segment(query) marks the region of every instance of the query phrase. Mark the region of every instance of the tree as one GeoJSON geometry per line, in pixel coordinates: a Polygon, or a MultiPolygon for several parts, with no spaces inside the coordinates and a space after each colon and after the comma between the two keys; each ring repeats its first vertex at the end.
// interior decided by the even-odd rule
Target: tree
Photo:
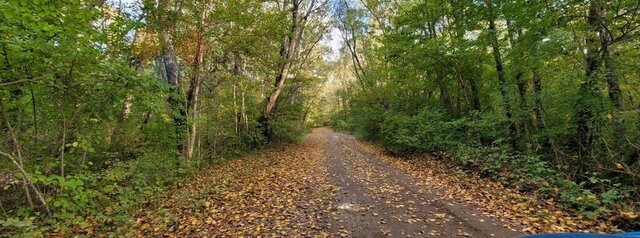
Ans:
{"type": "Polygon", "coordinates": [[[506,77],[506,74],[502,60],[502,56],[500,50],[500,45],[498,37],[498,32],[495,21],[497,16],[494,3],[490,0],[486,2],[487,10],[488,8],[487,15],[489,40],[490,42],[493,54],[498,81],[503,102],[503,107],[504,113],[507,119],[509,130],[509,139],[511,144],[514,149],[517,148],[517,140],[518,134],[511,107],[509,92],[509,88],[506,77]]]}
{"type": "Polygon", "coordinates": [[[305,32],[307,23],[312,14],[317,14],[326,5],[328,1],[321,2],[317,0],[312,0],[308,1],[302,0],[284,0],[282,7],[289,13],[289,30],[287,34],[283,39],[279,54],[281,62],[275,80],[273,89],[266,102],[260,121],[262,127],[263,133],[268,140],[271,140],[273,136],[273,130],[270,123],[280,95],[284,87],[292,66],[299,55],[300,45],[305,32]]]}

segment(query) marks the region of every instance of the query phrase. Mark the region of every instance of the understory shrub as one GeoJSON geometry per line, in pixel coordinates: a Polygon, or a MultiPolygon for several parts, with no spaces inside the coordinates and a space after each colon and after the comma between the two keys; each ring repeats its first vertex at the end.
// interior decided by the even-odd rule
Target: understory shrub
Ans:
{"type": "Polygon", "coordinates": [[[396,153],[409,152],[424,152],[431,153],[451,149],[458,145],[463,133],[460,129],[464,121],[446,121],[444,120],[442,111],[433,111],[425,110],[414,116],[407,116],[399,114],[387,114],[380,126],[380,140],[388,150],[396,153]]]}

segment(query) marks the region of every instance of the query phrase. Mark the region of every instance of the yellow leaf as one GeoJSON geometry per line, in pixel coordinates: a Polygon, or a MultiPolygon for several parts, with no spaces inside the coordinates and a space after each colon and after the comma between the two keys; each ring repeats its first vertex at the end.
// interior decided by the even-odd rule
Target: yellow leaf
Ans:
{"type": "Polygon", "coordinates": [[[72,144],[72,148],[73,146],[74,148],[78,146],[80,144],[77,142],[73,142],[72,144]]]}
{"type": "Polygon", "coordinates": [[[625,218],[628,219],[634,219],[638,218],[638,215],[636,213],[632,212],[620,212],[620,215],[625,218]]]}
{"type": "Polygon", "coordinates": [[[209,202],[205,202],[205,207],[208,207],[206,208],[210,207],[211,203],[209,202]]]}
{"type": "Polygon", "coordinates": [[[616,168],[619,169],[624,169],[624,166],[620,163],[616,163],[616,168]]]}
{"type": "Polygon", "coordinates": [[[608,114],[607,117],[610,121],[611,120],[615,117],[611,114],[608,114]]]}
{"type": "Polygon", "coordinates": [[[197,225],[199,223],[198,219],[194,218],[191,219],[191,224],[193,225],[197,225]]]}

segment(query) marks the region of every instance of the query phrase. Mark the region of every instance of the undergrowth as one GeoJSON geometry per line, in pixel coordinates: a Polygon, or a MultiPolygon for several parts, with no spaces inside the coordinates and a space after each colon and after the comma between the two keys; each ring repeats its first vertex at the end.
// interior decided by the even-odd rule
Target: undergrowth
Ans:
{"type": "MultiPolygon", "coordinates": [[[[638,219],[640,202],[636,196],[638,188],[633,186],[625,176],[614,176],[610,173],[600,172],[589,172],[586,177],[568,173],[571,163],[557,163],[557,161],[571,161],[577,159],[565,154],[563,158],[556,158],[549,148],[542,148],[542,143],[532,142],[536,146],[538,151],[527,153],[515,152],[497,131],[492,129],[504,126],[504,121],[494,118],[472,118],[464,117],[453,120],[447,120],[442,111],[424,110],[412,116],[391,113],[368,119],[381,121],[376,129],[362,130],[363,127],[352,124],[361,122],[348,118],[334,117],[331,123],[337,130],[350,130],[361,138],[380,143],[387,152],[397,155],[424,154],[431,154],[459,168],[460,173],[472,173],[497,180],[507,186],[542,199],[554,199],[564,209],[591,220],[607,220],[625,230],[631,230],[640,228],[638,219]]],[[[614,169],[622,170],[621,165],[609,160],[614,169]]],[[[368,118],[361,118],[357,120],[365,120],[368,118]]]]}

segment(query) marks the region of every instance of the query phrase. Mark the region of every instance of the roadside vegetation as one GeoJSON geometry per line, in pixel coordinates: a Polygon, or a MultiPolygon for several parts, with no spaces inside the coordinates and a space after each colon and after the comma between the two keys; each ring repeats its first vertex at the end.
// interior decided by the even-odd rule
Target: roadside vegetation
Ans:
{"type": "MultiPolygon", "coordinates": [[[[427,0],[295,0],[0,0],[0,236],[22,237],[92,235],[125,236],[136,223],[150,233],[171,234],[174,222],[141,215],[143,208],[178,209],[165,201],[183,201],[175,191],[191,192],[195,189],[242,198],[244,186],[259,184],[261,192],[282,181],[304,180],[311,187],[316,178],[299,176],[323,158],[322,147],[296,147],[287,143],[304,141],[311,128],[328,125],[382,145],[386,152],[404,160],[405,172],[436,164],[449,165],[456,176],[501,182],[492,188],[505,187],[542,203],[551,201],[567,216],[581,221],[587,231],[640,230],[640,16],[638,0],[540,1],[511,0],[455,1],[427,0]],[[276,178],[264,173],[265,184],[251,181],[262,166],[285,177],[276,178]],[[218,191],[217,185],[234,176],[242,177],[231,191],[218,191]],[[260,158],[258,163],[228,161],[249,154],[260,158]],[[300,163],[289,170],[277,161],[300,163]],[[280,156],[294,147],[297,156],[280,156]],[[312,157],[305,153],[304,148],[315,148],[312,157]],[[211,176],[212,170],[225,173],[211,176]]],[[[291,196],[303,201],[310,189],[291,186],[291,196]]],[[[197,230],[209,217],[203,217],[183,231],[197,230]]],[[[322,194],[313,194],[314,203],[322,204],[322,194]]],[[[300,231],[281,224],[285,233],[300,231]]],[[[218,201],[214,207],[225,207],[227,203],[218,201]]],[[[221,222],[238,220],[226,216],[221,222]]],[[[186,210],[182,218],[192,220],[186,210]]]]}
{"type": "Polygon", "coordinates": [[[592,220],[610,222],[622,229],[638,229],[640,224],[638,218],[640,202],[640,122],[638,45],[640,37],[637,1],[448,1],[427,1],[398,2],[384,1],[342,1],[337,13],[348,50],[342,57],[345,71],[352,70],[352,77],[343,79],[334,100],[339,107],[331,121],[332,127],[350,131],[360,137],[381,143],[388,152],[399,155],[429,153],[448,164],[455,164],[460,172],[494,178],[511,187],[543,199],[554,199],[565,209],[592,220]]]}
{"type": "Polygon", "coordinates": [[[315,106],[323,81],[323,46],[316,43],[323,37],[327,22],[322,19],[328,5],[317,2],[288,2],[283,5],[275,1],[110,1],[99,0],[43,1],[6,0],[0,4],[0,237],[16,235],[30,237],[45,234],[63,236],[88,233],[122,235],[120,227],[130,227],[134,222],[132,216],[138,207],[168,197],[167,192],[188,182],[202,168],[275,143],[299,140],[316,118],[315,106]]]}

